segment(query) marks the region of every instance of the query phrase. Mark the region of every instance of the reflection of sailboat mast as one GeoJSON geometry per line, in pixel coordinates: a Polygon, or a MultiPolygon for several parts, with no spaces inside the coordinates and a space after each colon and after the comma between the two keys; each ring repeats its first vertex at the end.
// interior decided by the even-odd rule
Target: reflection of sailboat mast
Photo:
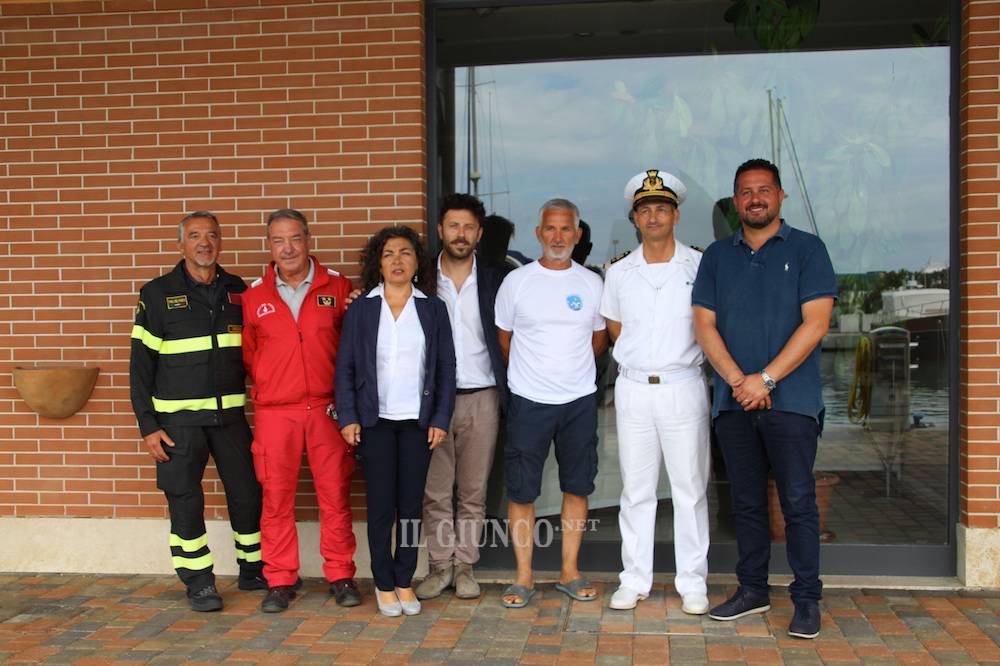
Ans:
{"type": "Polygon", "coordinates": [[[781,98],[774,99],[770,88],[768,94],[769,118],[772,153],[772,162],[780,168],[782,139],[786,138],[790,150],[792,162],[792,170],[802,197],[807,218],[815,235],[820,236],[818,228],[803,174],[790,128],[781,98]]]}
{"type": "MultiPolygon", "coordinates": [[[[489,197],[488,209],[495,210],[494,195],[510,195],[509,189],[496,190],[496,178],[493,160],[494,139],[493,134],[493,121],[500,122],[492,107],[486,110],[487,144],[487,172],[490,176],[487,184],[490,191],[480,193],[479,184],[483,176],[479,164],[479,111],[480,97],[478,93],[478,86],[495,84],[495,81],[477,81],[475,67],[468,67],[466,87],[466,166],[467,180],[465,192],[478,197],[489,197]]],[[[502,132],[500,138],[501,149],[500,170],[504,179],[506,179],[506,165],[502,147],[502,132]]],[[[494,96],[487,93],[488,104],[492,104],[494,96]]]]}
{"type": "Polygon", "coordinates": [[[467,79],[467,120],[468,124],[467,133],[467,188],[473,195],[478,196],[478,185],[481,175],[478,169],[478,134],[477,125],[475,67],[469,67],[467,79]]]}

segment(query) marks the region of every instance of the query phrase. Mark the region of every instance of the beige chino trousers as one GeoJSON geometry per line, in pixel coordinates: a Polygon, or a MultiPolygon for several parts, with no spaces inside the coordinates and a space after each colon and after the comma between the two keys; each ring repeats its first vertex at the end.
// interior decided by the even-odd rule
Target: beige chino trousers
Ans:
{"type": "Polygon", "coordinates": [[[476,392],[457,395],[455,407],[448,434],[433,452],[427,476],[423,507],[423,530],[431,568],[442,568],[454,562],[474,565],[479,559],[478,543],[483,529],[488,476],[493,462],[499,425],[499,400],[496,388],[488,388],[476,392]]]}

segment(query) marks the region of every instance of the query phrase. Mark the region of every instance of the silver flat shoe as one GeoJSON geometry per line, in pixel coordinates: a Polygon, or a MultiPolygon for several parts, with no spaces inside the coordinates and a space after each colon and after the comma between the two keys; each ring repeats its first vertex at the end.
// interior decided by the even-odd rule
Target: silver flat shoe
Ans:
{"type": "Polygon", "coordinates": [[[403,613],[403,607],[401,603],[398,599],[394,602],[388,603],[383,602],[377,589],[375,595],[379,612],[386,617],[400,617],[403,613]]]}

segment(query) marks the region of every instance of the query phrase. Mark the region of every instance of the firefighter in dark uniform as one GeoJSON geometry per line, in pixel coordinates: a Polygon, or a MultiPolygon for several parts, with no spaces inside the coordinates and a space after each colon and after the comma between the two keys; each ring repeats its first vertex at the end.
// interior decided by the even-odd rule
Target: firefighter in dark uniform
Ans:
{"type": "Polygon", "coordinates": [[[204,515],[202,479],[209,455],[213,457],[225,490],[239,568],[239,590],[267,589],[263,576],[260,546],[261,489],[255,477],[250,449],[252,438],[244,413],[246,398],[241,346],[242,320],[241,294],[247,289],[245,283],[216,264],[221,247],[221,229],[214,214],[199,210],[184,217],[180,223],[178,248],[183,257],[173,270],[141,287],[132,334],[130,369],[131,401],[145,445],[156,462],[157,484],[167,497],[171,526],[169,541],[174,569],[187,588],[187,597],[193,611],[219,611],[224,604],[215,586],[212,554],[209,550],[204,515]]]}

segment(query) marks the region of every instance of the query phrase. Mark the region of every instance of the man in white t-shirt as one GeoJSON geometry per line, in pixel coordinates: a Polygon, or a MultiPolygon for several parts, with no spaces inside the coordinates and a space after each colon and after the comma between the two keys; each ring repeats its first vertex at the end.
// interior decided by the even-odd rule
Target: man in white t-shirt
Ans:
{"type": "Polygon", "coordinates": [[[631,609],[650,594],[653,572],[653,553],[658,481],[661,467],[665,463],[671,487],[676,569],[675,586],[682,599],[682,611],[700,616],[709,610],[706,585],[709,530],[706,490],[710,472],[709,403],[702,365],[704,356],[695,339],[691,293],[702,255],[677,240],[673,234],[687,190],[679,178],[652,168],[633,177],[626,186],[625,194],[631,217],[641,236],[640,247],[608,268],[601,309],[614,345],[613,355],[619,366],[615,397],[620,472],[623,484],[619,513],[623,569],[618,590],[613,594],[609,607],[620,610],[631,609]]]}
{"type": "Polygon", "coordinates": [[[555,443],[562,497],[562,566],[557,589],[580,601],[594,600],[598,593],[580,574],[576,562],[588,511],[587,497],[593,492],[597,468],[597,415],[595,358],[607,348],[607,331],[599,310],[603,283],[597,275],[571,260],[572,251],[580,237],[579,212],[574,204],[564,199],[551,199],[542,206],[536,235],[543,249],[543,257],[508,274],[497,295],[495,311],[501,350],[508,363],[508,383],[511,393],[508,415],[508,433],[504,458],[510,530],[517,563],[517,580],[504,590],[502,601],[505,607],[524,607],[534,593],[531,565],[535,522],[534,502],[540,493],[543,468],[551,442],[555,443]]]}

